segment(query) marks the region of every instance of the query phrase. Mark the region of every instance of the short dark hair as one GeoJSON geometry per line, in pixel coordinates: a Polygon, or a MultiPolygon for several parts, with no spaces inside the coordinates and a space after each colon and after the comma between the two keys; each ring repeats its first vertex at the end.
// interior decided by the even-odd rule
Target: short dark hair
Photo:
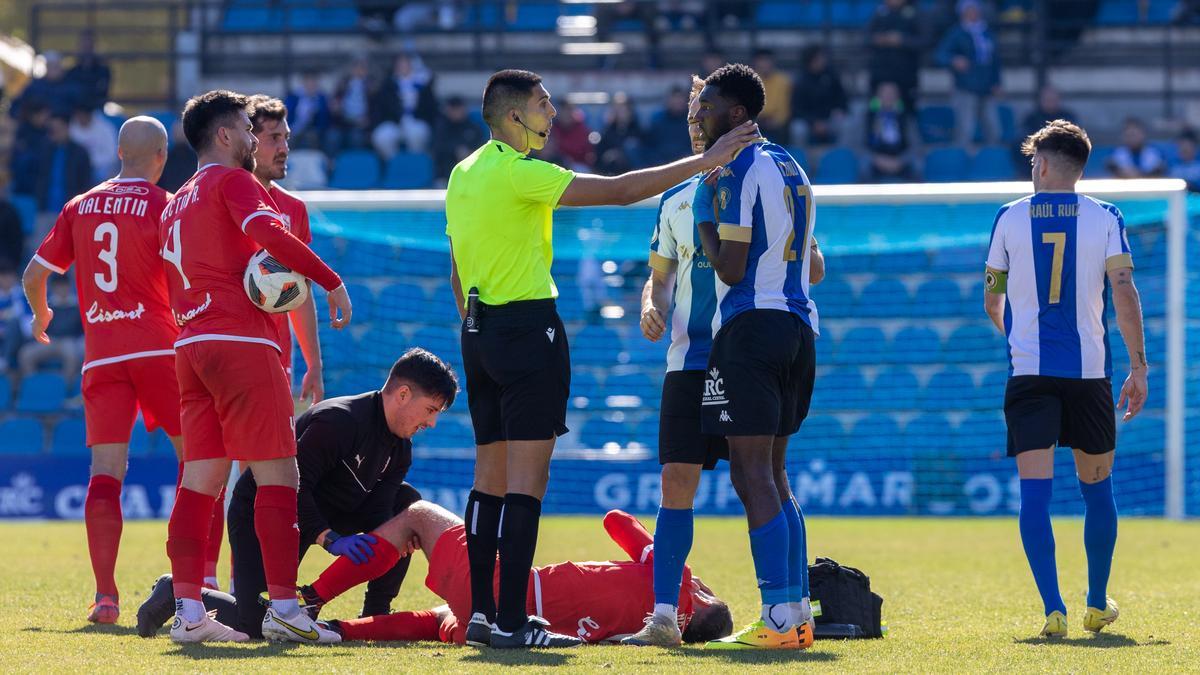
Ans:
{"type": "Polygon", "coordinates": [[[1178,141],[1186,141],[1194,143],[1197,143],[1198,137],[1196,131],[1190,128],[1183,128],[1178,137],[1178,141]]]}
{"type": "Polygon", "coordinates": [[[694,613],[692,619],[682,634],[682,640],[687,643],[701,643],[726,637],[732,633],[733,621],[731,612],[727,604],[717,599],[714,603],[702,609],[698,607],[694,613]]]}
{"type": "Polygon", "coordinates": [[[1087,134],[1081,127],[1067,120],[1059,119],[1047,123],[1045,126],[1027,137],[1021,145],[1021,151],[1025,156],[1032,157],[1039,152],[1051,153],[1064,163],[1064,168],[1081,173],[1090,155],[1092,146],[1087,134]]]}
{"type": "Polygon", "coordinates": [[[208,149],[218,128],[232,126],[233,121],[239,112],[248,112],[248,98],[244,95],[229,90],[213,90],[189,99],[183,110],[182,121],[184,132],[189,144],[195,152],[199,153],[208,149]]]}
{"type": "Polygon", "coordinates": [[[282,100],[262,94],[258,94],[248,97],[247,112],[252,124],[252,133],[260,132],[263,121],[270,120],[278,122],[285,120],[288,115],[288,111],[282,100]]]}
{"type": "Polygon", "coordinates": [[[541,76],[530,71],[515,69],[506,69],[495,73],[489,78],[484,90],[482,105],[482,115],[486,123],[490,126],[498,125],[503,115],[513,108],[520,108],[524,106],[534,88],[543,81],[541,76]]]}
{"type": "Polygon", "coordinates": [[[451,366],[432,353],[422,348],[414,347],[406,351],[392,366],[384,386],[384,391],[391,391],[402,384],[406,384],[426,395],[442,400],[444,408],[448,409],[453,403],[459,389],[457,377],[451,366]]]}
{"type": "Polygon", "coordinates": [[[744,106],[747,110],[749,117],[754,118],[760,114],[765,104],[765,88],[759,75],[750,67],[744,64],[728,64],[718,69],[708,76],[705,81],[706,85],[716,87],[722,97],[744,106]]]}

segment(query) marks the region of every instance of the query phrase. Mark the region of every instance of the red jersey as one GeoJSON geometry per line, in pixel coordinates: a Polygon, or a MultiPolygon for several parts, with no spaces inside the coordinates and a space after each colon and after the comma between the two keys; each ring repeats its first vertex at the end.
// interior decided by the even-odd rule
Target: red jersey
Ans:
{"type": "Polygon", "coordinates": [[[158,253],[158,218],[170,195],[142,178],[113,178],[70,200],[61,211],[54,226],[38,248],[34,260],[53,271],[63,275],[74,263],[77,267],[75,278],[85,337],[85,358],[83,369],[144,357],[173,355],[173,344],[179,331],[171,312],[166,277],[158,253]]]}
{"type": "Polygon", "coordinates": [[[168,275],[172,309],[182,330],[175,346],[210,340],[263,343],[279,349],[279,337],[274,318],[251,303],[243,287],[243,275],[250,257],[264,247],[281,263],[331,291],[340,286],[342,281],[306,246],[287,232],[274,201],[257,180],[246,170],[211,164],[202,167],[183,185],[162,211],[160,230],[161,252],[168,275]]]}
{"type": "MultiPolygon", "coordinates": [[[[277,206],[283,225],[298,239],[308,246],[312,240],[307,209],[303,201],[273,182],[267,191],[277,206]]],[[[288,313],[271,314],[276,325],[279,336],[279,345],[281,349],[281,359],[290,376],[292,343],[288,313]]]]}

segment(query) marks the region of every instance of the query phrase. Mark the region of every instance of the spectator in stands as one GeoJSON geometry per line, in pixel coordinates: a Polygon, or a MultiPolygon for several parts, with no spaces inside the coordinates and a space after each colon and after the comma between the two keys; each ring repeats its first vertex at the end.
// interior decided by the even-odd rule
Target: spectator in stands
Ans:
{"type": "Polygon", "coordinates": [[[869,57],[868,64],[871,91],[878,91],[881,82],[894,82],[899,89],[905,115],[911,115],[916,109],[919,68],[924,44],[918,12],[908,0],[884,0],[871,18],[867,28],[869,57]]]}
{"type": "Polygon", "coordinates": [[[0,267],[15,269],[19,262],[25,259],[24,251],[25,237],[24,229],[20,213],[7,198],[7,186],[0,181],[0,267]]]}
{"type": "Polygon", "coordinates": [[[1170,176],[1182,179],[1187,183],[1189,192],[1200,192],[1200,159],[1197,155],[1197,133],[1190,129],[1184,129],[1177,140],[1178,161],[1170,168],[1170,176]]]}
{"type": "Polygon", "coordinates": [[[33,101],[39,101],[50,107],[52,112],[64,115],[70,115],[79,96],[79,90],[74,82],[67,78],[61,54],[55,51],[48,51],[43,54],[45,65],[45,74],[29,83],[12,105],[10,114],[19,118],[22,107],[33,101]]]}
{"type": "Polygon", "coordinates": [[[457,23],[458,11],[457,3],[452,0],[440,0],[436,2],[415,2],[410,0],[402,3],[393,16],[392,22],[397,31],[404,33],[413,33],[425,28],[436,26],[443,30],[453,29],[457,23]]]}
{"type": "Polygon", "coordinates": [[[432,75],[418,55],[402,53],[395,58],[392,75],[384,80],[371,98],[371,114],[374,127],[371,136],[371,142],[377,153],[385,160],[389,159],[399,151],[402,144],[411,152],[423,152],[428,148],[437,111],[437,105],[433,90],[432,75]]]}
{"type": "Polygon", "coordinates": [[[1172,11],[1171,18],[1173,23],[1181,25],[1200,23],[1200,0],[1178,0],[1172,11]]]}
{"type": "Polygon", "coordinates": [[[286,97],[285,106],[289,113],[289,126],[291,130],[290,146],[300,149],[318,149],[323,148],[332,120],[329,97],[321,90],[317,72],[309,71],[302,75],[300,89],[291,93],[286,97]]]}
{"type": "Polygon", "coordinates": [[[330,103],[333,116],[334,131],[330,149],[331,154],[344,149],[367,147],[372,119],[370,101],[372,88],[368,59],[364,56],[357,56],[353,61],[349,72],[343,77],[330,103]]]}
{"type": "Polygon", "coordinates": [[[727,63],[727,55],[722,50],[715,48],[711,48],[701,57],[701,69],[699,74],[702,79],[727,63]]]}
{"type": "Polygon", "coordinates": [[[603,42],[613,41],[612,33],[616,24],[623,22],[637,22],[641,24],[644,32],[647,52],[647,66],[652,69],[658,68],[660,58],[659,49],[659,28],[658,21],[659,13],[655,3],[642,0],[619,0],[597,5],[595,9],[596,25],[596,40],[603,42]]]}
{"type": "MultiPolygon", "coordinates": [[[[91,164],[86,150],[70,138],[68,117],[56,113],[51,116],[48,126],[47,142],[43,146],[39,159],[36,183],[36,195],[40,212],[56,214],[68,200],[91,188],[93,175],[91,164]]],[[[40,233],[35,232],[36,239],[40,240],[40,233]]],[[[48,229],[45,222],[41,229],[48,229]]]]}
{"type": "Polygon", "coordinates": [[[32,195],[36,193],[36,184],[41,153],[47,137],[47,129],[51,112],[48,104],[38,99],[32,99],[22,105],[17,120],[17,126],[12,145],[9,165],[12,178],[11,192],[15,194],[32,195]]]}
{"type": "Polygon", "coordinates": [[[643,132],[641,124],[629,98],[625,92],[617,92],[614,96],[610,107],[606,112],[604,129],[596,149],[598,172],[604,175],[615,175],[626,172],[640,165],[643,140],[643,132]]]}
{"type": "MultiPolygon", "coordinates": [[[[1042,128],[1048,122],[1059,119],[1063,119],[1078,124],[1080,120],[1074,111],[1062,106],[1060,93],[1053,85],[1046,84],[1039,90],[1037,103],[1033,109],[1024,116],[1018,138],[1023,140],[1042,128]]],[[[1029,158],[1022,154],[1019,141],[1013,148],[1014,165],[1020,167],[1028,165],[1029,158]]]]}
{"type": "Polygon", "coordinates": [[[807,140],[810,145],[824,145],[836,143],[843,120],[848,109],[847,97],[839,75],[832,67],[827,50],[823,46],[813,45],[804,49],[801,56],[802,70],[793,90],[792,110],[805,123],[807,140]]]}
{"type": "Polygon", "coordinates": [[[175,192],[195,173],[198,167],[198,158],[185,137],[181,121],[176,121],[171,127],[171,139],[166,164],[157,185],[170,192],[175,192]]]}
{"type": "Polygon", "coordinates": [[[5,260],[0,260],[0,347],[3,353],[3,359],[0,359],[0,373],[15,372],[17,365],[17,357],[20,347],[31,334],[29,323],[30,315],[19,283],[15,265],[9,265],[5,260]]]}
{"type": "Polygon", "coordinates": [[[793,82],[788,74],[777,69],[774,52],[769,49],[759,49],[754,53],[753,66],[763,82],[766,96],[764,107],[756,120],[764,136],[776,143],[787,145],[790,140],[790,126],[792,118],[792,108],[793,82]]]}
{"type": "Polygon", "coordinates": [[[559,105],[558,114],[554,119],[554,132],[548,140],[545,152],[550,160],[577,172],[590,172],[596,161],[596,152],[591,130],[587,123],[584,111],[567,100],[559,105]]]}
{"type": "Polygon", "coordinates": [[[394,16],[405,0],[353,0],[358,11],[360,25],[364,30],[375,33],[379,33],[387,30],[388,26],[392,23],[394,16]]]}
{"type": "Polygon", "coordinates": [[[983,15],[981,3],[977,0],[959,0],[958,5],[959,23],[949,29],[937,49],[936,62],[951,69],[955,80],[952,101],[956,116],[956,143],[964,147],[973,143],[976,136],[982,136],[984,143],[994,143],[999,139],[1000,129],[998,111],[998,100],[1001,93],[1001,71],[996,42],[983,15]]]}
{"type": "Polygon", "coordinates": [[[23,343],[18,354],[20,373],[23,378],[36,373],[45,362],[59,362],[64,380],[69,382],[78,376],[83,360],[83,326],[75,291],[68,276],[56,275],[50,278],[48,300],[54,311],[54,321],[46,328],[46,333],[51,339],[49,345],[30,339],[23,343]]]}
{"type": "Polygon", "coordinates": [[[444,185],[454,166],[484,144],[486,137],[483,128],[469,117],[469,112],[462,96],[454,95],[447,99],[437,123],[437,131],[433,140],[433,154],[436,176],[440,184],[444,185]]]}
{"type": "Polygon", "coordinates": [[[1114,176],[1121,178],[1142,178],[1163,176],[1167,170],[1166,162],[1161,152],[1153,146],[1147,144],[1147,135],[1144,125],[1140,120],[1131,117],[1125,121],[1122,133],[1122,145],[1118,146],[1107,162],[1107,167],[1114,176]]]}
{"type": "Polygon", "coordinates": [[[113,124],[89,105],[79,102],[72,115],[68,133],[71,140],[83,147],[87,152],[92,170],[93,183],[97,183],[115,175],[117,167],[117,130],[113,124]]]}
{"type": "Polygon", "coordinates": [[[870,154],[869,174],[872,180],[878,182],[913,181],[913,164],[909,152],[905,111],[899,86],[891,81],[884,81],[878,85],[875,96],[869,103],[866,124],[866,147],[870,154]]]}
{"type": "Polygon", "coordinates": [[[103,59],[95,53],[94,34],[90,31],[83,31],[80,35],[75,63],[65,77],[74,85],[78,92],[80,103],[96,110],[103,107],[108,98],[111,81],[111,71],[103,59]]]}
{"type": "Polygon", "coordinates": [[[681,133],[681,129],[687,129],[688,91],[676,85],[669,92],[665,108],[654,115],[646,136],[646,152],[642,162],[648,165],[655,165],[669,162],[676,158],[688,155],[691,151],[690,139],[686,133],[681,133]]]}

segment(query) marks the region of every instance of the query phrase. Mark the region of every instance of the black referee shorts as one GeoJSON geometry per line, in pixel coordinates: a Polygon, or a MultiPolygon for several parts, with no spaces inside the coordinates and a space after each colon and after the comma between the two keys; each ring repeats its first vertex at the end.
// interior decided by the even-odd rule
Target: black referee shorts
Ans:
{"type": "Polygon", "coordinates": [[[705,371],[699,370],[669,371],[664,378],[660,411],[659,444],[659,464],[677,463],[701,465],[704,470],[712,470],[719,459],[729,459],[728,443],[724,437],[703,434],[701,427],[701,401],[704,389],[705,371]]]}
{"type": "Polygon", "coordinates": [[[570,381],[570,358],[566,333],[552,299],[515,302],[499,306],[480,306],[478,333],[467,332],[464,324],[461,341],[468,402],[477,446],[500,441],[525,441],[548,440],[567,433],[566,414],[570,381]]]}
{"type": "Polygon", "coordinates": [[[1115,450],[1115,407],[1109,378],[1083,379],[1042,376],[1017,376],[1009,378],[1006,389],[1004,409],[1008,432],[1008,455],[1014,457],[1023,452],[1057,446],[1074,448],[1089,454],[1103,454],[1115,450]]]}
{"type": "Polygon", "coordinates": [[[722,327],[714,338],[702,399],[702,429],[705,433],[724,436],[789,436],[797,431],[808,413],[814,385],[816,363],[813,331],[798,315],[780,310],[756,309],[744,312],[722,327]]]}

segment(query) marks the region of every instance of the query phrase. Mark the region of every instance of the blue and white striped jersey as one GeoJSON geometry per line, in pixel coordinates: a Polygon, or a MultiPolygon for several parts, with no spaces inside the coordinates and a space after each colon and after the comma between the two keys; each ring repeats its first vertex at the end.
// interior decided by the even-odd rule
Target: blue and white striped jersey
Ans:
{"type": "Polygon", "coordinates": [[[712,324],[713,333],[736,316],[751,309],[776,309],[795,313],[818,334],[818,314],[809,290],[810,247],[815,221],[811,186],[803,170],[784,148],[776,144],[765,142],[748,146],[721,172],[717,187],[718,232],[721,239],[750,243],[744,279],[731,287],[716,279],[718,309],[712,324]]]}
{"type": "Polygon", "coordinates": [[[674,266],[676,272],[671,325],[671,341],[667,355],[667,372],[683,370],[706,370],[712,343],[712,322],[716,307],[715,274],[703,250],[691,207],[696,185],[702,176],[698,175],[666,191],[660,200],[655,231],[651,244],[650,267],[665,273],[674,266]]]}
{"type": "Polygon", "coordinates": [[[1007,273],[1005,325],[1009,348],[1011,376],[1036,375],[1072,378],[1111,378],[1111,358],[1105,314],[1109,300],[1107,270],[1133,266],[1122,214],[1114,205],[1072,192],[1040,192],[1002,206],[995,220],[986,265],[991,270],[1007,273]]]}

